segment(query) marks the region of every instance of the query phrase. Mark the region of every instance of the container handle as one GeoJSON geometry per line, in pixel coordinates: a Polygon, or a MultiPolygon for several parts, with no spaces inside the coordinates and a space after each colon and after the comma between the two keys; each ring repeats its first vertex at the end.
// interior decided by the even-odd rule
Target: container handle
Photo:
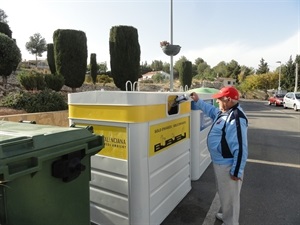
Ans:
{"type": "Polygon", "coordinates": [[[139,82],[137,81],[133,82],[133,83],[129,80],[128,80],[125,85],[126,87],[126,91],[128,91],[128,83],[130,86],[130,91],[139,91],[140,90],[139,86],[139,82]]]}
{"type": "Polygon", "coordinates": [[[131,92],[133,90],[133,86],[131,81],[129,80],[128,80],[125,85],[126,87],[126,91],[128,91],[128,85],[127,85],[129,82],[131,92]]]}
{"type": "Polygon", "coordinates": [[[70,153],[62,156],[61,159],[55,160],[52,164],[52,175],[53,177],[62,179],[63,182],[69,182],[77,178],[81,173],[83,171],[86,169],[86,166],[81,163],[81,159],[83,159],[85,155],[83,151],[78,151],[76,152],[70,153]]]}

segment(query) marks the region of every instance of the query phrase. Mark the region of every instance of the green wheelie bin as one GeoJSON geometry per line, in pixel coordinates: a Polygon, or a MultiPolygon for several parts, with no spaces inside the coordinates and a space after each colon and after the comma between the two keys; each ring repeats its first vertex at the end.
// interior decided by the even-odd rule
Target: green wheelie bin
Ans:
{"type": "Polygon", "coordinates": [[[0,225],[90,225],[90,205],[89,192],[90,170],[90,157],[104,148],[104,137],[93,133],[90,129],[81,128],[61,127],[14,122],[0,121],[0,225]]]}

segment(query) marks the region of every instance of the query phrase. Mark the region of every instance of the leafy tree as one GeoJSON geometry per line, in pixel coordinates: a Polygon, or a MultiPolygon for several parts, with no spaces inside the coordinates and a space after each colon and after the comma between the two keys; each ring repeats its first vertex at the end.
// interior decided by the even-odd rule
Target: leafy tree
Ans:
{"type": "Polygon", "coordinates": [[[267,98],[269,89],[275,89],[273,88],[277,85],[278,79],[278,75],[276,72],[274,73],[269,72],[269,73],[257,75],[257,74],[250,75],[246,77],[244,81],[239,85],[239,88],[243,94],[243,95],[248,92],[252,92],[255,90],[261,90],[265,92],[265,98],[267,98]]]}
{"type": "Polygon", "coordinates": [[[192,79],[192,63],[189,61],[182,61],[180,65],[179,66],[179,78],[180,82],[183,87],[187,86],[189,88],[191,87],[192,79]]]}
{"type": "Polygon", "coordinates": [[[29,40],[30,41],[25,44],[27,51],[29,51],[29,53],[35,55],[36,59],[36,67],[37,65],[37,56],[42,57],[42,53],[46,51],[47,51],[47,45],[45,40],[41,35],[40,33],[36,33],[32,36],[30,36],[29,40]]]}
{"type": "Polygon", "coordinates": [[[97,73],[97,65],[96,54],[94,53],[92,53],[90,57],[90,72],[92,79],[94,85],[96,83],[97,73]]]}
{"type": "Polygon", "coordinates": [[[3,82],[4,87],[6,87],[7,81],[7,76],[8,76],[16,69],[18,65],[21,61],[21,54],[20,50],[16,44],[15,41],[8,37],[7,35],[0,33],[0,75],[2,76],[3,82]]]}
{"type": "Polygon", "coordinates": [[[87,66],[87,39],[85,33],[81,31],[73,30],[67,30],[59,29],[54,32],[53,36],[54,50],[55,62],[57,73],[63,75],[65,81],[65,85],[71,88],[74,93],[77,87],[81,87],[85,79],[86,70],[87,66]]]}
{"type": "Polygon", "coordinates": [[[165,72],[170,74],[170,63],[164,62],[163,65],[163,69],[161,69],[165,72]]]}
{"type": "Polygon", "coordinates": [[[7,16],[4,10],[0,9],[0,22],[8,24],[6,23],[9,21],[6,20],[7,16]]]}
{"type": "Polygon", "coordinates": [[[206,73],[210,71],[210,66],[204,61],[200,63],[197,65],[197,74],[201,76],[206,77],[204,76],[208,74],[206,73]]]}
{"type": "Polygon", "coordinates": [[[175,63],[173,67],[175,69],[176,69],[178,72],[181,66],[182,66],[182,62],[187,61],[189,60],[184,56],[181,56],[175,63]]]}
{"type": "Polygon", "coordinates": [[[143,63],[142,61],[142,64],[140,66],[140,77],[142,77],[142,75],[151,71],[152,71],[151,67],[146,63],[148,62],[143,63]]]}
{"type": "Polygon", "coordinates": [[[187,61],[189,60],[184,56],[181,56],[175,63],[173,67],[174,71],[173,72],[174,78],[178,78],[179,76],[179,72],[181,65],[182,62],[187,61]]]}
{"type": "Polygon", "coordinates": [[[47,59],[50,70],[52,74],[56,74],[55,60],[54,55],[54,47],[53,43],[49,43],[51,44],[47,44],[47,59]]]}
{"type": "Polygon", "coordinates": [[[122,90],[126,90],[125,86],[127,81],[131,81],[133,83],[139,79],[140,73],[140,46],[138,40],[138,32],[136,28],[129,26],[115,26],[110,29],[109,47],[110,53],[110,59],[111,71],[114,82],[117,87],[122,90]]]}
{"type": "Polygon", "coordinates": [[[224,61],[220,61],[222,62],[219,62],[216,66],[212,68],[214,76],[217,77],[225,77],[226,73],[227,75],[227,70],[226,63],[224,61]]]}
{"type": "Polygon", "coordinates": [[[194,76],[199,75],[198,70],[199,63],[200,64],[206,62],[201,58],[197,57],[199,58],[195,59],[195,62],[196,63],[192,64],[192,75],[194,76]]]}
{"type": "Polygon", "coordinates": [[[227,71],[226,77],[229,77],[237,80],[238,79],[238,75],[239,75],[241,71],[241,67],[239,65],[237,61],[233,60],[231,60],[231,62],[226,65],[227,71]]]}
{"type": "Polygon", "coordinates": [[[99,73],[101,74],[105,74],[107,71],[107,63],[106,62],[102,62],[97,65],[98,67],[99,73]]]}
{"type": "Polygon", "coordinates": [[[10,38],[12,38],[12,31],[10,29],[9,25],[6,23],[0,22],[0,33],[4,33],[5,34],[10,38]]]}
{"type": "Polygon", "coordinates": [[[243,66],[241,66],[241,73],[243,73],[245,77],[246,76],[251,75],[251,74],[255,74],[255,69],[251,67],[243,66]]]}
{"type": "Polygon", "coordinates": [[[198,66],[200,64],[205,62],[203,59],[198,57],[199,58],[195,59],[195,65],[198,66]]]}
{"type": "Polygon", "coordinates": [[[160,60],[154,60],[153,62],[152,60],[151,66],[150,66],[153,71],[162,71],[163,69],[163,62],[160,60]]]}
{"type": "Polygon", "coordinates": [[[256,74],[262,74],[267,73],[269,72],[269,68],[268,63],[267,64],[263,58],[260,60],[260,64],[258,65],[259,67],[257,71],[256,70],[256,74]]]}
{"type": "Polygon", "coordinates": [[[277,80],[277,74],[272,73],[268,72],[270,73],[261,74],[258,76],[257,77],[257,89],[264,91],[266,99],[267,99],[268,95],[268,90],[273,88],[277,80]]]}
{"type": "Polygon", "coordinates": [[[193,77],[197,75],[198,74],[197,69],[197,65],[193,64],[192,64],[192,75],[193,77]]]}

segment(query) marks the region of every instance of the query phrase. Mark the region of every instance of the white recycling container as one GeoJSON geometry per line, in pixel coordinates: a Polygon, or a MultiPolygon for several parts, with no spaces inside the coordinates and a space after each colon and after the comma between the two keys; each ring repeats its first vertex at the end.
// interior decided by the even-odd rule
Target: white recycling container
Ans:
{"type": "Polygon", "coordinates": [[[191,160],[190,119],[191,106],[190,101],[183,101],[179,104],[173,104],[175,99],[184,93],[170,92],[98,91],[71,93],[68,97],[70,124],[83,125],[92,125],[95,133],[104,135],[105,146],[99,153],[91,158],[90,206],[91,212],[91,222],[95,224],[136,225],[157,225],[161,223],[185,196],[191,189],[191,160]]]}

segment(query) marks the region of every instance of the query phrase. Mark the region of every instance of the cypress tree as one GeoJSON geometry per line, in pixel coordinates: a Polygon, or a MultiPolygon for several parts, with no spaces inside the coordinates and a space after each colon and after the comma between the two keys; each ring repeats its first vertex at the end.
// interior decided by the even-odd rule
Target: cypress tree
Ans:
{"type": "Polygon", "coordinates": [[[63,75],[65,81],[65,85],[71,88],[74,93],[77,87],[81,87],[85,79],[85,75],[87,66],[87,39],[85,33],[81,31],[67,29],[67,30],[58,29],[53,33],[54,52],[55,64],[57,73],[63,75]]]}
{"type": "Polygon", "coordinates": [[[94,53],[92,53],[90,57],[90,71],[93,83],[95,84],[96,83],[97,73],[97,65],[96,54],[94,53]]]}
{"type": "Polygon", "coordinates": [[[56,74],[55,62],[54,55],[54,45],[52,43],[48,43],[50,44],[47,44],[47,59],[50,70],[52,74],[56,74]]]}
{"type": "Polygon", "coordinates": [[[190,88],[192,81],[192,63],[189,61],[183,61],[180,63],[179,70],[179,80],[184,89],[187,85],[189,89],[190,88]]]}
{"type": "Polygon", "coordinates": [[[110,33],[109,43],[110,57],[111,73],[115,84],[118,88],[122,90],[126,90],[125,86],[127,81],[131,81],[133,83],[138,80],[140,72],[140,46],[138,40],[138,33],[137,29],[131,26],[115,26],[111,28],[110,33]]]}

